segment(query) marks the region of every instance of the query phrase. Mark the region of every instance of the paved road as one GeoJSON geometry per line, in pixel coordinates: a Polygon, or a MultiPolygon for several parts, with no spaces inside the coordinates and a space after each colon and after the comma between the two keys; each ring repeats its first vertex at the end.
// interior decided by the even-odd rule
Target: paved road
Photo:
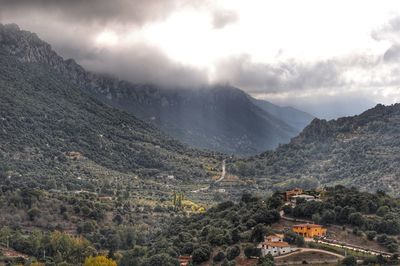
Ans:
{"type": "MultiPolygon", "coordinates": [[[[222,181],[225,178],[226,174],[226,160],[223,160],[222,163],[222,172],[220,178],[218,180],[214,181],[214,183],[218,183],[222,181]]],[[[210,189],[210,185],[207,186],[196,190],[194,190],[190,192],[197,193],[201,191],[205,191],[209,189],[210,189]]]]}

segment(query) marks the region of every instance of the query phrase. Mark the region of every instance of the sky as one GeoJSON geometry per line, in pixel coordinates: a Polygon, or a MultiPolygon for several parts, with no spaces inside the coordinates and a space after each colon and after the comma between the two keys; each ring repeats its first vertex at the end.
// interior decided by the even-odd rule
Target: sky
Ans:
{"type": "Polygon", "coordinates": [[[400,101],[400,1],[381,0],[377,1],[361,0],[282,0],[276,1],[256,0],[89,0],[0,0],[0,22],[5,23],[16,23],[23,29],[35,32],[65,58],[72,58],[89,70],[113,74],[120,78],[139,83],[151,83],[166,87],[178,87],[191,88],[220,83],[238,87],[255,97],[281,105],[293,106],[322,118],[330,119],[359,113],[379,103],[390,104],[400,101]]]}

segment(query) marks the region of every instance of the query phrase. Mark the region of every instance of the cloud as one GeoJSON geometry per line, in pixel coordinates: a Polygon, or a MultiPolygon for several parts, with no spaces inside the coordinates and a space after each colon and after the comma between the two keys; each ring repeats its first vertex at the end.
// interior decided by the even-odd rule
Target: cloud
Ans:
{"type": "Polygon", "coordinates": [[[219,9],[215,11],[214,11],[212,15],[212,24],[214,29],[221,29],[225,27],[230,24],[235,23],[239,20],[239,16],[237,12],[229,10],[225,10],[219,9]]]}
{"type": "Polygon", "coordinates": [[[106,25],[110,23],[126,24],[131,25],[142,25],[149,21],[151,21],[165,18],[171,11],[188,4],[192,5],[194,4],[184,0],[92,0],[17,0],[0,0],[1,13],[17,15],[20,14],[27,14],[31,16],[36,15],[51,15],[60,19],[70,21],[74,23],[78,22],[82,23],[106,25]]]}
{"type": "Polygon", "coordinates": [[[106,73],[117,76],[122,79],[137,83],[150,83],[166,87],[176,86],[181,87],[191,87],[203,85],[207,80],[207,75],[204,70],[176,62],[170,58],[156,46],[147,44],[139,39],[133,42],[124,40],[111,47],[99,45],[96,41],[100,33],[109,30],[115,32],[117,36],[122,38],[134,30],[138,30],[148,24],[161,21],[177,10],[184,8],[194,8],[206,3],[208,1],[167,0],[59,0],[0,0],[0,22],[7,23],[17,23],[21,29],[27,30],[37,33],[41,39],[51,44],[55,51],[65,58],[73,58],[80,64],[90,71],[106,73]]]}
{"type": "Polygon", "coordinates": [[[125,47],[120,47],[117,49],[100,49],[90,57],[80,60],[83,66],[96,72],[108,73],[112,73],[116,75],[121,79],[137,83],[149,83],[164,87],[178,87],[189,88],[203,86],[207,79],[207,73],[205,70],[188,66],[175,62],[167,57],[165,54],[156,47],[150,46],[144,43],[139,43],[125,47]]]}
{"type": "Polygon", "coordinates": [[[267,92],[280,92],[296,90],[320,88],[322,87],[327,88],[338,86],[342,83],[337,65],[331,60],[309,63],[304,63],[291,60],[274,64],[270,64],[253,62],[250,56],[246,55],[234,57],[223,59],[217,65],[217,71],[218,75],[217,80],[220,82],[230,82],[239,87],[246,88],[250,93],[267,92]]]}
{"type": "MultiPolygon", "coordinates": [[[[266,28],[257,20],[252,24],[248,13],[232,6],[221,5],[222,1],[177,0],[0,0],[0,21],[19,24],[21,28],[38,33],[39,37],[50,43],[59,54],[66,58],[73,58],[90,71],[109,73],[133,82],[150,83],[167,87],[195,87],[209,83],[229,83],[257,96],[264,96],[282,104],[288,103],[300,107],[296,102],[301,103],[306,110],[313,102],[322,104],[320,116],[327,116],[328,111],[333,114],[334,108],[326,108],[330,98],[342,110],[352,111],[343,107],[339,102],[351,105],[347,100],[351,99],[355,106],[366,107],[359,102],[367,99],[373,102],[385,101],[388,103],[400,99],[400,17],[396,17],[371,32],[372,43],[387,42],[387,50],[369,54],[368,50],[352,50],[339,56],[334,53],[325,57],[319,56],[306,60],[300,56],[296,58],[296,52],[310,49],[308,45],[319,43],[310,32],[299,30],[298,34],[291,34],[291,38],[283,38],[292,28],[290,24],[279,23],[273,27],[266,28]],[[209,36],[205,38],[193,39],[211,52],[205,51],[204,55],[215,55],[216,61],[204,64],[204,68],[177,62],[175,42],[168,43],[172,34],[160,26],[164,21],[175,30],[185,32],[189,31],[196,32],[194,37],[209,36]],[[102,32],[112,32],[119,40],[111,45],[100,45],[95,41],[102,32]],[[266,50],[280,49],[284,52],[275,58],[263,55],[264,45],[266,50]],[[184,23],[175,17],[189,10],[184,18],[190,20],[196,13],[193,23],[184,23]],[[159,39],[146,39],[145,30],[151,28],[156,36],[164,36],[159,39]],[[282,36],[282,42],[297,44],[289,47],[278,47],[279,43],[277,36],[282,36]],[[274,45],[262,41],[261,35],[269,37],[274,45]],[[214,51],[212,47],[222,47],[223,55],[214,51]],[[358,102],[354,96],[361,92],[363,96],[358,102]],[[228,27],[234,23],[238,23],[238,28],[228,27]]],[[[174,34],[174,38],[182,44],[182,48],[191,47],[183,35],[174,34]]],[[[189,62],[193,53],[188,48],[189,62]]],[[[255,10],[250,9],[251,15],[256,14],[255,10]]],[[[321,42],[322,47],[328,44],[321,42]]]]}
{"type": "Polygon", "coordinates": [[[368,109],[374,107],[377,103],[367,92],[361,91],[346,91],[335,93],[328,93],[325,91],[312,91],[312,92],[296,94],[296,97],[286,98],[280,98],[276,95],[265,95],[264,97],[270,101],[272,100],[274,103],[284,105],[289,105],[314,115],[317,117],[325,119],[335,119],[335,118],[359,114],[368,109]]]}

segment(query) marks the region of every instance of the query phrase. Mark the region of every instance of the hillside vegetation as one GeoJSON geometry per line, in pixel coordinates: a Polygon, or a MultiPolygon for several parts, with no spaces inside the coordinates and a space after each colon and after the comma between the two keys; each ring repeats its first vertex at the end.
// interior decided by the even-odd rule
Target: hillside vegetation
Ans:
{"type": "Polygon", "coordinates": [[[172,174],[179,180],[192,180],[208,178],[210,175],[207,169],[211,169],[218,163],[211,154],[193,150],[165,136],[152,126],[125,113],[109,107],[93,99],[48,66],[36,63],[23,63],[0,48],[0,158],[1,172],[12,179],[23,177],[25,182],[33,178],[35,182],[43,184],[51,181],[70,188],[77,184],[86,185],[100,176],[114,177],[125,174],[142,177],[153,177],[159,174],[172,174]]]}
{"type": "Polygon", "coordinates": [[[316,119],[288,144],[279,146],[275,151],[266,152],[261,155],[242,160],[232,161],[228,170],[243,177],[256,177],[260,186],[272,189],[300,186],[307,187],[315,187],[319,185],[333,185],[340,184],[348,186],[354,186],[367,190],[381,189],[394,195],[399,195],[400,182],[400,103],[389,106],[379,105],[357,116],[342,118],[330,121],[316,119]]]}

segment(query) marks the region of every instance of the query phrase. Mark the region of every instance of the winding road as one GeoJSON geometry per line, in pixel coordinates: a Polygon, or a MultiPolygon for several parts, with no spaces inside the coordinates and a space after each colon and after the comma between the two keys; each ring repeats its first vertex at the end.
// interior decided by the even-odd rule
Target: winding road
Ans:
{"type": "MultiPolygon", "coordinates": [[[[226,162],[225,158],[222,162],[222,171],[221,175],[219,179],[213,182],[213,184],[219,183],[220,182],[225,178],[226,174],[226,162]]],[[[193,193],[197,193],[201,191],[205,191],[209,189],[210,189],[211,185],[206,186],[208,187],[204,187],[196,190],[190,191],[193,193]]]]}

